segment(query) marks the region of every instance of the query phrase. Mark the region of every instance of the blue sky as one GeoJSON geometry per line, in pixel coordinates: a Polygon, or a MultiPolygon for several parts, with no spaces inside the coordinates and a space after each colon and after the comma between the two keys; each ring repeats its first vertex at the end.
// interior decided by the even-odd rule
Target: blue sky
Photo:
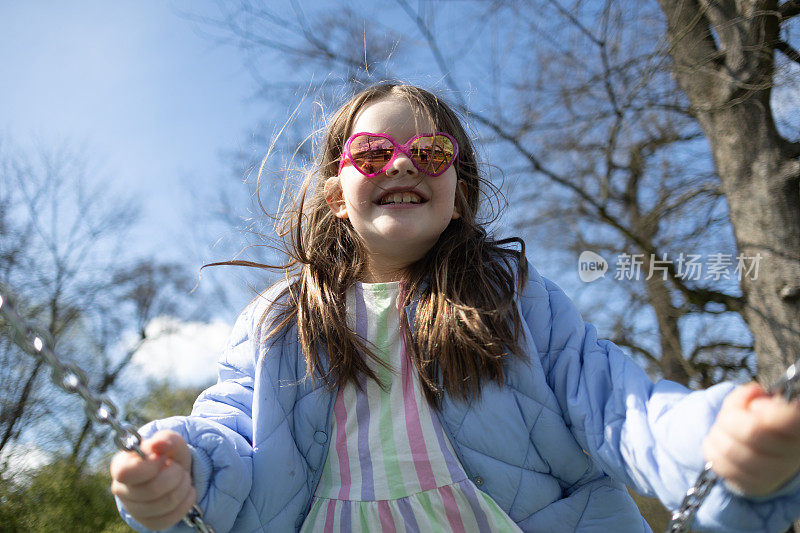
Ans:
{"type": "Polygon", "coordinates": [[[156,253],[169,260],[184,251],[174,245],[187,234],[188,215],[195,207],[192,193],[213,188],[216,180],[230,175],[230,167],[220,155],[220,151],[236,149],[254,123],[246,100],[255,86],[241,63],[241,53],[231,46],[218,45],[198,31],[197,25],[182,17],[179,10],[214,15],[216,2],[118,1],[45,2],[34,1],[0,3],[0,54],[4,63],[0,86],[0,135],[23,147],[35,141],[46,146],[67,142],[88,146],[94,162],[118,189],[143,201],[142,221],[133,244],[140,253],[156,253]]]}

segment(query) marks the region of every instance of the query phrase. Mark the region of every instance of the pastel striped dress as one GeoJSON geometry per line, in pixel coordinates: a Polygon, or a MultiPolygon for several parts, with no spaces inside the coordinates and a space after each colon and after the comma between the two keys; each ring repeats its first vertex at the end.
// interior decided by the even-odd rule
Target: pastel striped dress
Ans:
{"type": "Polygon", "coordinates": [[[406,354],[405,336],[401,334],[405,325],[401,282],[356,285],[347,294],[350,327],[372,344],[377,356],[391,365],[392,373],[368,358],[368,363],[388,389],[383,391],[373,380],[366,380],[363,392],[351,384],[341,388],[335,400],[330,448],[312,503],[301,532],[412,532],[443,531],[466,532],[516,532],[521,531],[492,498],[478,489],[464,472],[435,412],[427,404],[413,364],[406,354]]]}

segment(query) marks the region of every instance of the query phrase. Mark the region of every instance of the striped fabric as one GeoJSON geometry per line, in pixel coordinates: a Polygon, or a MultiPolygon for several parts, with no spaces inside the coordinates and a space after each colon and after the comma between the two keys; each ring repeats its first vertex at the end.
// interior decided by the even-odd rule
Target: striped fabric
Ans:
{"type": "Polygon", "coordinates": [[[390,532],[444,531],[467,532],[521,531],[489,496],[480,491],[465,474],[435,413],[429,408],[412,363],[406,355],[402,285],[398,282],[388,283],[358,284],[348,292],[349,326],[374,346],[375,355],[390,365],[391,371],[371,360],[367,362],[385,386],[383,390],[374,380],[363,380],[363,392],[351,384],[340,389],[335,401],[330,448],[309,514],[302,527],[303,532],[375,531],[390,532]]]}

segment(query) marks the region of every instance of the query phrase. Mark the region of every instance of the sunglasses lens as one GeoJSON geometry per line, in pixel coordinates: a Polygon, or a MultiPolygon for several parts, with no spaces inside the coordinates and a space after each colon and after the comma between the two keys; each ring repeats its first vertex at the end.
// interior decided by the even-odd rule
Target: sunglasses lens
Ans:
{"type": "Polygon", "coordinates": [[[455,150],[452,141],[448,138],[441,135],[426,135],[415,140],[410,149],[411,154],[420,169],[424,172],[430,175],[437,175],[445,171],[453,161],[455,150]]]}
{"type": "Polygon", "coordinates": [[[360,135],[352,140],[350,147],[350,153],[352,161],[355,167],[363,173],[368,174],[375,174],[380,172],[388,163],[391,159],[394,152],[394,147],[390,141],[382,137],[367,135],[360,135]]]}

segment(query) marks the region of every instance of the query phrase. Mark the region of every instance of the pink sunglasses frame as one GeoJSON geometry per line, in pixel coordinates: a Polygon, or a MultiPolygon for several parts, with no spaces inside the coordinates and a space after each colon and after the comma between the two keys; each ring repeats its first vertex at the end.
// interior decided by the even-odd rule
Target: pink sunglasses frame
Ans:
{"type": "Polygon", "coordinates": [[[426,175],[433,177],[439,176],[446,172],[453,164],[457,164],[458,154],[458,144],[454,137],[446,133],[442,132],[429,133],[416,135],[410,139],[404,144],[400,144],[389,135],[384,133],[359,132],[350,136],[345,144],[339,167],[338,173],[339,175],[348,159],[357,171],[366,177],[374,177],[386,171],[398,157],[398,153],[401,152],[408,157],[416,169],[426,175]],[[350,149],[353,140],[362,135],[367,135],[386,139],[392,143],[394,150],[391,158],[379,171],[369,174],[362,171],[353,161],[350,149]],[[413,142],[422,137],[433,137],[436,136],[441,136],[449,139],[453,146],[454,150],[452,160],[447,164],[443,170],[434,174],[430,174],[420,167],[417,162],[411,154],[409,150],[413,142]]]}

